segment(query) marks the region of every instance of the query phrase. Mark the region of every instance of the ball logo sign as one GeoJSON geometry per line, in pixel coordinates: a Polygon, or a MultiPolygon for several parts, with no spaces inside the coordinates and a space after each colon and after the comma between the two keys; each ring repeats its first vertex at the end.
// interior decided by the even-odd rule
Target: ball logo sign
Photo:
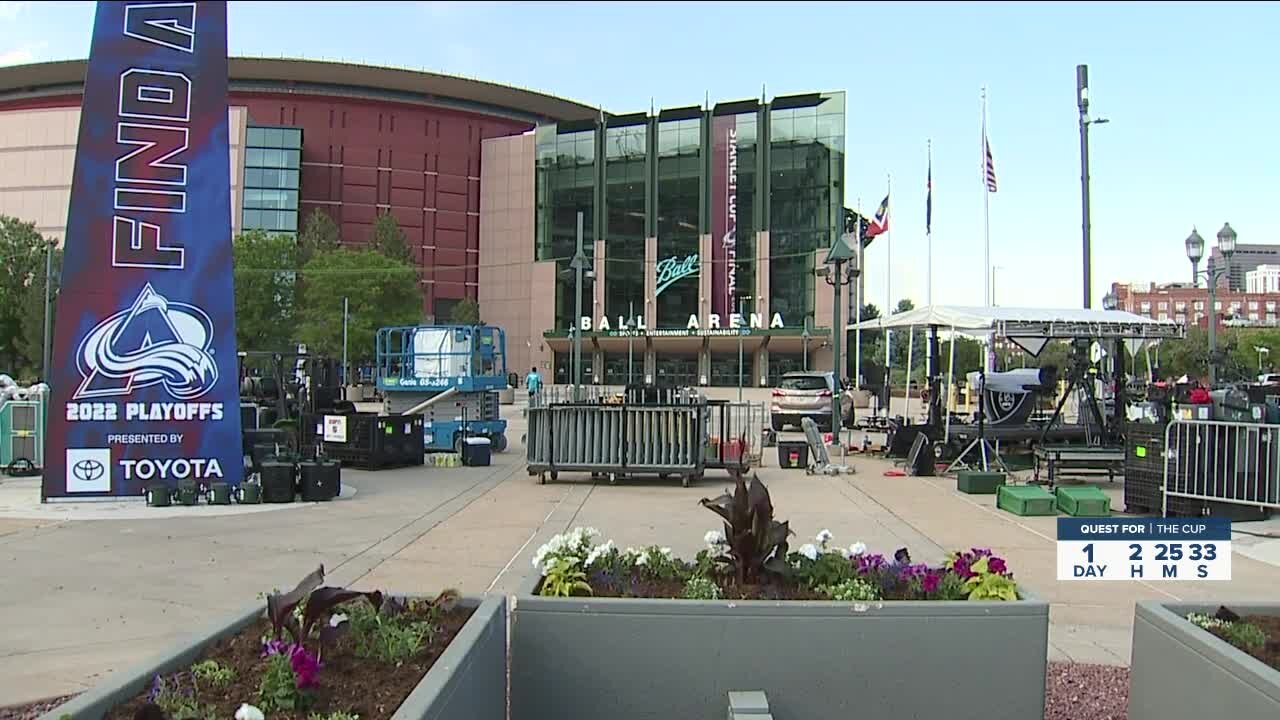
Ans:
{"type": "Polygon", "coordinates": [[[226,6],[224,2],[98,2],[84,94],[53,343],[52,390],[42,498],[132,495],[185,481],[239,483],[243,469],[238,398],[231,251],[230,155],[227,95],[226,6]]]}
{"type": "Polygon", "coordinates": [[[213,335],[212,322],[204,311],[189,304],[171,303],[147,284],[129,309],[112,315],[92,329],[85,337],[77,354],[78,369],[84,380],[72,399],[128,395],[136,389],[159,384],[175,399],[192,400],[205,394],[215,386],[218,376],[217,367],[210,352],[213,335]]]}

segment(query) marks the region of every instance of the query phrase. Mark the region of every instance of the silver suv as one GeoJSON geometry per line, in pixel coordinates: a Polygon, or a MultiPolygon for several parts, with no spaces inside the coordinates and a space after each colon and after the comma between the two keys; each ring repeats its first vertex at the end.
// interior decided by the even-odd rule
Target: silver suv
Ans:
{"type": "Polygon", "coordinates": [[[839,391],[842,423],[847,427],[852,427],[854,419],[854,395],[846,388],[838,388],[832,372],[790,372],[783,375],[777,388],[772,390],[771,405],[771,426],[777,432],[789,425],[800,427],[801,418],[811,417],[822,431],[831,431],[831,411],[833,394],[839,391]]]}

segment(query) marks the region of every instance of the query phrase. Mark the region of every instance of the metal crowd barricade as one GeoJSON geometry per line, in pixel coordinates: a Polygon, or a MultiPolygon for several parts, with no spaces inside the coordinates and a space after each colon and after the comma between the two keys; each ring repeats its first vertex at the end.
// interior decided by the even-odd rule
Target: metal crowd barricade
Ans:
{"type": "Polygon", "coordinates": [[[707,468],[734,471],[743,471],[760,462],[762,441],[767,421],[763,403],[737,402],[710,399],[707,403],[705,462],[707,468]]]}
{"type": "Polygon", "coordinates": [[[548,474],[555,481],[560,471],[590,472],[594,476],[607,476],[612,482],[621,477],[638,475],[679,476],[684,486],[701,477],[706,466],[703,449],[706,404],[693,402],[664,405],[634,405],[597,403],[566,403],[533,407],[528,410],[527,460],[529,473],[545,481],[548,474]]]}
{"type": "Polygon", "coordinates": [[[1187,420],[1176,418],[1165,429],[1165,443],[1162,514],[1201,514],[1206,503],[1215,502],[1280,511],[1280,425],[1206,420],[1187,420]]]}

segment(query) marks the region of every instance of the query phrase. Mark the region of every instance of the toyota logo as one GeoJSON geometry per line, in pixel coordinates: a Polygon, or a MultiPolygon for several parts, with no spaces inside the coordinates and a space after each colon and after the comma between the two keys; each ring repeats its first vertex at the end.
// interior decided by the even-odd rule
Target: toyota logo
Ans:
{"type": "Polygon", "coordinates": [[[93,482],[103,477],[105,472],[105,468],[101,462],[89,459],[77,461],[72,468],[72,473],[75,478],[82,482],[93,482]]]}

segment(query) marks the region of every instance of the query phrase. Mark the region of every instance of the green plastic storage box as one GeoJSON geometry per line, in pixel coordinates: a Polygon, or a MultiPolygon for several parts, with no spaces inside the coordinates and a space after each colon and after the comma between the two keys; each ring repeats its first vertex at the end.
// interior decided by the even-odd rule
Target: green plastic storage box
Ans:
{"type": "Polygon", "coordinates": [[[1073,487],[1060,487],[1055,490],[1057,509],[1068,515],[1078,517],[1105,517],[1110,515],[1110,498],[1099,488],[1093,486],[1073,487]]]}
{"type": "Polygon", "coordinates": [[[999,488],[997,495],[997,507],[1016,515],[1025,516],[1047,516],[1056,515],[1056,498],[1039,486],[1026,486],[1004,485],[999,488]]]}
{"type": "Polygon", "coordinates": [[[960,471],[957,475],[957,491],[969,494],[996,494],[999,488],[1005,484],[1007,476],[1003,473],[971,471],[960,471]]]}

